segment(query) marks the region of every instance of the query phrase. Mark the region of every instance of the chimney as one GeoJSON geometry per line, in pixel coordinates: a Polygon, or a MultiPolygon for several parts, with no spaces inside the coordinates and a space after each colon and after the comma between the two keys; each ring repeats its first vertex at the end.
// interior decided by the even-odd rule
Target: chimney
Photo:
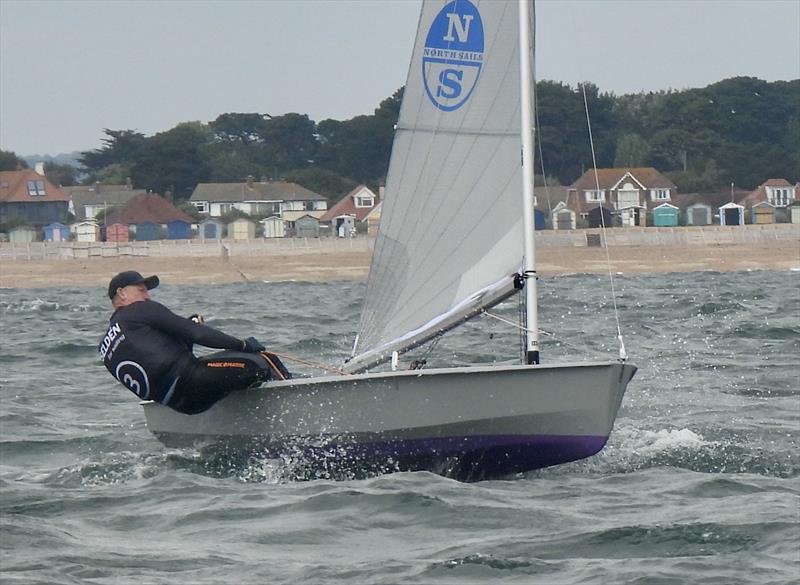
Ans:
{"type": "Polygon", "coordinates": [[[35,172],[40,175],[44,176],[45,174],[45,165],[44,161],[37,161],[35,165],[35,172]]]}
{"type": "Polygon", "coordinates": [[[384,199],[385,193],[385,187],[384,185],[380,185],[379,188],[378,200],[381,201],[384,199]]]}
{"type": "Polygon", "coordinates": [[[101,187],[100,187],[101,185],[99,181],[96,181],[94,184],[94,192],[96,193],[100,193],[101,187]]]}
{"type": "Polygon", "coordinates": [[[248,188],[252,188],[253,184],[254,178],[251,174],[246,177],[246,181],[248,188]]]}
{"type": "Polygon", "coordinates": [[[126,187],[125,185],[126,190],[132,190],[132,181],[130,177],[126,177],[126,187]]]}

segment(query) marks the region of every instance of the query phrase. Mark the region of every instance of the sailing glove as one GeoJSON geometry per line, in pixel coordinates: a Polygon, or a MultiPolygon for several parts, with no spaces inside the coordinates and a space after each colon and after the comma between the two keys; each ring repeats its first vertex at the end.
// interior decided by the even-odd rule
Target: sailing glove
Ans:
{"type": "Polygon", "coordinates": [[[243,351],[249,353],[256,353],[261,352],[266,350],[265,346],[259,342],[255,337],[249,337],[242,342],[243,346],[243,351]]]}

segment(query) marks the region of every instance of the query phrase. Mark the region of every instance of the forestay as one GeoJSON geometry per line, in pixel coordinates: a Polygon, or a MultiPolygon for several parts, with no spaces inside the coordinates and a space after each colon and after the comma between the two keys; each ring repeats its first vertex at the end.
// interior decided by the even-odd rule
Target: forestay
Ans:
{"type": "Polygon", "coordinates": [[[354,355],[347,367],[352,371],[362,370],[423,342],[513,293],[522,258],[522,195],[520,148],[520,105],[517,3],[494,0],[437,2],[424,1],[393,146],[381,218],[354,355]]]}

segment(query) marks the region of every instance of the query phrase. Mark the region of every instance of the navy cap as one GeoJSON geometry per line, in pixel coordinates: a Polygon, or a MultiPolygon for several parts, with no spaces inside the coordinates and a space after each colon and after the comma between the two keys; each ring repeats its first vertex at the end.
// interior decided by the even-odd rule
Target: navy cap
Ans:
{"type": "Polygon", "coordinates": [[[113,299],[118,289],[135,284],[145,284],[148,290],[155,288],[159,285],[159,278],[155,275],[146,278],[136,271],[125,271],[118,274],[111,279],[108,289],[108,295],[110,299],[113,299]]]}

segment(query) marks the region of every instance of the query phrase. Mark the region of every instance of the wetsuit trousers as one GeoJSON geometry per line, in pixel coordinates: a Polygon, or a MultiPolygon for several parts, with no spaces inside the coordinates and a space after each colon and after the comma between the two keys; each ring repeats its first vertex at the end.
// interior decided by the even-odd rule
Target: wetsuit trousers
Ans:
{"type": "Polygon", "coordinates": [[[179,376],[174,392],[166,406],[186,414],[195,414],[205,411],[215,403],[234,391],[258,385],[270,379],[270,369],[265,359],[257,354],[227,351],[217,353],[193,360],[179,376]]]}

